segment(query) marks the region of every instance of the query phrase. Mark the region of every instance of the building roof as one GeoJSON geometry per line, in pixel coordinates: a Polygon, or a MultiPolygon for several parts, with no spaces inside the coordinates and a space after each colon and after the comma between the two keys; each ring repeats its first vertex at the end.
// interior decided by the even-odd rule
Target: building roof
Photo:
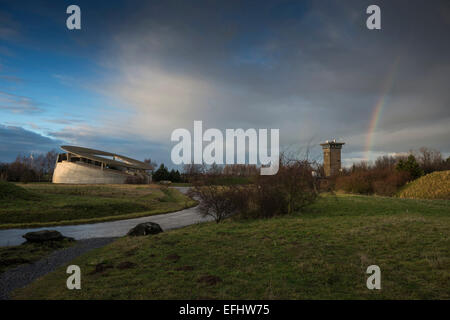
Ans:
{"type": "Polygon", "coordinates": [[[327,149],[331,147],[332,148],[342,148],[342,145],[346,144],[343,142],[337,142],[336,140],[328,141],[328,140],[324,143],[319,144],[325,149],[326,147],[327,149]]]}
{"type": "Polygon", "coordinates": [[[95,161],[101,162],[108,165],[139,169],[146,170],[150,170],[153,168],[151,166],[143,162],[130,158],[117,154],[103,151],[75,146],[61,146],[61,149],[72,154],[95,161]],[[108,159],[104,157],[112,157],[119,160],[108,159]]]}

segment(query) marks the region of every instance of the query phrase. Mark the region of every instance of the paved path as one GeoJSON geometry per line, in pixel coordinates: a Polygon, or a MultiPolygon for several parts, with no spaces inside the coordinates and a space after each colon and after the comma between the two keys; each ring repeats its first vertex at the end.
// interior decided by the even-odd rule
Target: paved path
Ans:
{"type": "MultiPolygon", "coordinates": [[[[191,208],[171,213],[150,216],[138,218],[99,223],[61,226],[39,228],[13,229],[0,230],[0,246],[9,246],[21,244],[25,241],[21,236],[30,231],[37,231],[47,229],[56,230],[60,232],[65,236],[75,238],[76,240],[93,238],[116,237],[124,236],[129,230],[139,223],[152,221],[159,224],[163,230],[168,230],[182,227],[193,224],[213,220],[209,217],[205,218],[200,215],[196,207],[191,208]]],[[[175,187],[181,192],[186,193],[188,189],[187,187],[175,187]]]]}
{"type": "Polygon", "coordinates": [[[93,249],[99,248],[108,244],[117,238],[96,238],[94,239],[79,240],[74,246],[58,250],[52,253],[48,256],[34,263],[21,265],[17,267],[0,274],[0,300],[5,300],[10,298],[9,294],[16,289],[24,287],[40,277],[68,263],[77,257],[93,249]]]}

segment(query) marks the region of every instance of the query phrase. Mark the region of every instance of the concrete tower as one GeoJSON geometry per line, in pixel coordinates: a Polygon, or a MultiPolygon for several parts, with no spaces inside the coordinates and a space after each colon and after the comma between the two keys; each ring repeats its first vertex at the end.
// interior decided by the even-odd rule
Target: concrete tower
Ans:
{"type": "Polygon", "coordinates": [[[326,142],[321,144],[323,151],[323,160],[325,175],[327,177],[335,175],[339,173],[341,168],[341,153],[342,145],[346,144],[343,142],[336,142],[336,140],[330,141],[327,140],[326,142]]]}

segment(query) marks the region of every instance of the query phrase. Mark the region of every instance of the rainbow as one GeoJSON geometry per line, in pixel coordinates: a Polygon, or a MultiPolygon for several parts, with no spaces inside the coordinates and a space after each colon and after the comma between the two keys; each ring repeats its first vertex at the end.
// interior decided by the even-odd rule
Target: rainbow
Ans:
{"type": "Polygon", "coordinates": [[[382,114],[383,108],[386,104],[390,92],[392,88],[395,77],[397,72],[399,59],[397,58],[394,62],[387,76],[381,91],[381,94],[374,107],[371,116],[368,131],[366,136],[366,140],[364,156],[365,160],[368,161],[372,148],[374,141],[374,134],[382,114]]]}

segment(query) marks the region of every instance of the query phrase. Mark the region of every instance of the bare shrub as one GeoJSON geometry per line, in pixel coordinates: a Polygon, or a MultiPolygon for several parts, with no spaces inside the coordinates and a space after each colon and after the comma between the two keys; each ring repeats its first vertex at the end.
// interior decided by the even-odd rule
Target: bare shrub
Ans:
{"type": "Polygon", "coordinates": [[[337,190],[341,190],[350,193],[369,194],[373,193],[372,180],[371,182],[370,172],[366,171],[358,171],[348,175],[342,176],[337,177],[335,187],[337,190]]]}
{"type": "Polygon", "coordinates": [[[335,186],[336,190],[341,190],[349,193],[368,194],[376,194],[386,196],[391,196],[395,195],[397,191],[411,179],[409,172],[396,170],[392,165],[384,166],[377,165],[374,167],[358,166],[353,168],[350,172],[344,175],[336,177],[336,181],[335,186]]]}
{"type": "Polygon", "coordinates": [[[406,172],[396,171],[392,171],[383,179],[379,180],[375,180],[372,185],[373,187],[373,192],[378,195],[387,196],[392,196],[396,194],[400,187],[406,184],[410,179],[410,174],[406,172]]]}
{"type": "Polygon", "coordinates": [[[290,160],[282,156],[279,169],[277,174],[272,176],[256,176],[252,184],[240,185],[219,185],[221,177],[214,175],[204,175],[196,179],[193,187],[190,191],[190,195],[196,198],[200,201],[200,210],[204,216],[212,216],[218,222],[236,213],[241,218],[268,218],[277,215],[287,214],[301,210],[302,208],[316,200],[318,195],[316,185],[316,180],[312,174],[313,166],[308,161],[302,160],[290,160]]]}
{"type": "Polygon", "coordinates": [[[248,202],[245,196],[246,191],[245,187],[235,186],[236,185],[228,186],[220,186],[216,185],[207,178],[200,180],[196,180],[196,184],[189,190],[188,195],[200,201],[199,208],[198,206],[200,212],[204,217],[209,216],[213,217],[216,222],[219,223],[224,219],[238,212],[246,209],[248,202]]]}
{"type": "Polygon", "coordinates": [[[147,184],[148,182],[148,178],[142,175],[135,175],[131,176],[128,176],[125,181],[125,184],[147,184]]]}

